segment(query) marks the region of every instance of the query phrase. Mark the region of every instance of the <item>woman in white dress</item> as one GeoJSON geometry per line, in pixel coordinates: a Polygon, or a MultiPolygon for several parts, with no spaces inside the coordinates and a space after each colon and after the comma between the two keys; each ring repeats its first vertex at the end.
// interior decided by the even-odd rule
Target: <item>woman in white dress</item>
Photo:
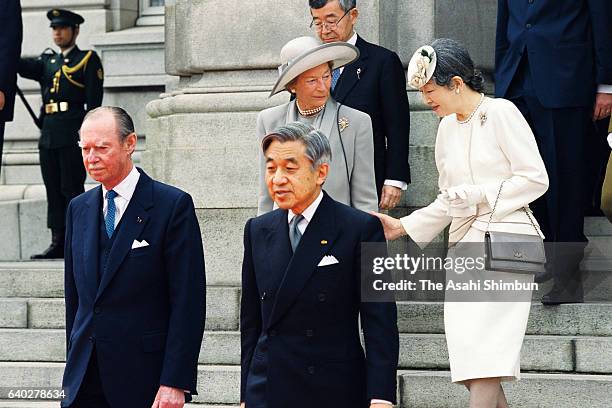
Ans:
{"type": "MultiPolygon", "coordinates": [[[[488,230],[540,235],[539,228],[529,220],[528,204],[543,194],[548,188],[548,177],[532,132],[518,109],[510,101],[485,97],[483,93],[483,80],[464,47],[454,40],[438,39],[429,46],[420,47],[411,59],[408,70],[408,83],[422,93],[424,100],[441,119],[435,145],[435,158],[439,176],[440,195],[430,205],[400,219],[375,213],[382,221],[387,239],[393,240],[405,234],[422,246],[426,245],[449,225],[449,257],[459,247],[467,242],[483,242],[489,219],[502,183],[503,187],[488,230]]],[[[518,379],[520,375],[520,352],[526,328],[531,303],[529,295],[521,301],[501,302],[489,301],[449,302],[448,291],[444,307],[445,332],[449,354],[452,381],[464,384],[470,390],[470,407],[508,407],[500,381],[518,379]]],[[[533,276],[481,270],[479,274],[487,279],[517,280],[528,284],[533,281],[533,276]]],[[[447,278],[454,272],[447,270],[447,278]]]]}

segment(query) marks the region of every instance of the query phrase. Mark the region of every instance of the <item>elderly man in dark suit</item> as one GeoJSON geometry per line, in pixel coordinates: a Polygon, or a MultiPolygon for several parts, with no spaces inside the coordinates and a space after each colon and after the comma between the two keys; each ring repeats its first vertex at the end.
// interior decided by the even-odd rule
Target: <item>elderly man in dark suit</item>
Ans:
{"type": "Polygon", "coordinates": [[[5,123],[13,120],[14,104],[16,90],[17,72],[21,52],[22,34],[22,22],[20,0],[4,0],[0,6],[0,25],[2,29],[0,32],[0,172],[1,167],[4,137],[5,123]]]}
{"type": "Polygon", "coordinates": [[[196,394],[197,364],[203,334],[205,315],[205,283],[204,260],[200,230],[191,197],[183,191],[153,180],[141,170],[134,167],[131,157],[137,144],[131,117],[122,108],[102,107],[88,112],[80,131],[80,143],[84,165],[91,177],[102,185],[74,198],[68,207],[66,240],[65,281],[67,356],[63,382],[66,397],[62,402],[63,407],[85,408],[112,407],[151,408],[180,408],[196,394]]]}
{"type": "Polygon", "coordinates": [[[408,162],[410,117],[405,75],[400,59],[396,53],[377,45],[367,42],[355,32],[354,27],[359,13],[356,7],[356,0],[309,0],[310,10],[313,18],[310,26],[324,43],[339,41],[347,42],[359,48],[360,55],[358,59],[345,67],[336,69],[332,73],[332,96],[337,102],[367,113],[372,121],[374,144],[374,165],[380,209],[392,209],[398,204],[402,193],[410,182],[410,174],[408,162]]]}
{"type": "MultiPolygon", "coordinates": [[[[612,109],[612,2],[608,0],[584,0],[564,1],[552,0],[520,1],[498,0],[496,47],[496,95],[513,101],[526,118],[533,130],[550,179],[549,189],[542,199],[537,200],[532,206],[548,242],[573,243],[548,253],[554,284],[553,289],[541,299],[544,304],[554,304],[583,301],[579,267],[586,239],[583,229],[583,219],[585,143],[589,121],[609,116],[612,109]]],[[[536,276],[536,281],[543,281],[547,276],[536,276]]]]}
{"type": "Polygon", "coordinates": [[[323,407],[354,408],[390,408],[396,397],[396,372],[399,348],[395,301],[388,298],[369,303],[362,295],[360,267],[365,255],[361,243],[369,242],[385,243],[382,225],[375,217],[335,201],[321,190],[328,174],[331,151],[327,137],[307,124],[295,122],[281,127],[264,138],[262,142],[266,165],[266,179],[269,193],[279,208],[247,222],[245,229],[241,309],[241,403],[248,408],[300,408],[323,407]],[[360,344],[359,315],[364,334],[366,353],[360,344]]]}

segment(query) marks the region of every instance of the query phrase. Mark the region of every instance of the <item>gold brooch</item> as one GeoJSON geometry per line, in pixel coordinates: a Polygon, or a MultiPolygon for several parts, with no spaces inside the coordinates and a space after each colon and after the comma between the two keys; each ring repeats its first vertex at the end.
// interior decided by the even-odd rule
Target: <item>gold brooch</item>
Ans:
{"type": "Polygon", "coordinates": [[[340,128],[340,132],[341,132],[349,126],[349,122],[347,118],[345,117],[341,118],[340,118],[338,122],[340,128]]]}
{"type": "Polygon", "coordinates": [[[320,241],[321,245],[325,245],[329,242],[326,240],[322,240],[320,241]]]}
{"type": "Polygon", "coordinates": [[[480,111],[479,117],[481,125],[482,126],[483,126],[487,119],[487,113],[483,111],[481,113],[480,111]]]}

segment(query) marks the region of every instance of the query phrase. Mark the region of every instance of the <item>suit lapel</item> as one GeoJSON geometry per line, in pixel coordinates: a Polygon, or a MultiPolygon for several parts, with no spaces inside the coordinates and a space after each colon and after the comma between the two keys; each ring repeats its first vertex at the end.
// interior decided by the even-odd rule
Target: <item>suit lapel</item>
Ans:
{"type": "Polygon", "coordinates": [[[275,287],[279,285],[290,262],[293,254],[289,240],[289,234],[287,210],[279,210],[269,229],[266,232],[265,238],[266,246],[266,254],[274,254],[274,256],[266,256],[266,261],[268,265],[266,269],[272,274],[278,274],[273,279],[275,287]]]}
{"type": "Polygon", "coordinates": [[[149,219],[148,211],[153,205],[153,181],[143,171],[139,169],[141,174],[135,190],[126,210],[121,219],[121,226],[117,231],[117,235],[109,254],[106,268],[101,277],[101,280],[96,299],[100,297],[101,294],[108,285],[123,262],[126,256],[131,249],[132,244],[135,239],[139,238],[149,219]]]}
{"type": "Polygon", "coordinates": [[[344,101],[356,85],[365,72],[367,67],[367,62],[369,58],[365,45],[365,41],[361,37],[357,36],[356,47],[360,50],[360,55],[358,59],[350,64],[344,67],[343,71],[333,92],[333,96],[336,101],[343,103],[344,101]]]}
{"type": "Polygon", "coordinates": [[[86,206],[80,216],[80,224],[83,225],[82,235],[83,249],[83,262],[85,279],[87,282],[87,286],[92,292],[93,297],[99,285],[98,279],[99,273],[99,259],[98,255],[99,249],[99,221],[102,210],[101,206],[102,198],[102,189],[99,185],[90,193],[86,202],[86,206]]]}
{"type": "Polygon", "coordinates": [[[329,98],[326,105],[320,127],[320,131],[327,136],[330,141],[334,132],[337,121],[337,103],[332,99],[334,98],[329,98]]]}
{"type": "MultiPolygon", "coordinates": [[[[275,302],[269,319],[268,328],[275,324],[287,311],[295,301],[307,283],[322,258],[333,245],[337,235],[337,231],[334,216],[334,201],[324,192],[324,197],[316,211],[287,267],[277,292],[275,302]]],[[[284,240],[289,241],[288,229],[284,240]]]]}

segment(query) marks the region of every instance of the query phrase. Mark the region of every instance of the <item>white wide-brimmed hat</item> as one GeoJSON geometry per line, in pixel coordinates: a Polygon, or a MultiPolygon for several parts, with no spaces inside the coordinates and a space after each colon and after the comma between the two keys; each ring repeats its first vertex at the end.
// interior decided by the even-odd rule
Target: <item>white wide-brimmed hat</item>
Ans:
{"type": "Polygon", "coordinates": [[[312,68],[328,62],[332,62],[332,69],[339,68],[348,64],[355,60],[359,57],[359,50],[354,46],[345,42],[335,42],[323,44],[313,37],[304,36],[293,39],[283,46],[280,54],[281,64],[278,68],[279,72],[279,76],[269,96],[272,96],[279,92],[285,90],[286,85],[302,73],[312,68]]]}
{"type": "Polygon", "coordinates": [[[435,70],[437,60],[435,51],[431,46],[426,45],[419,48],[413,55],[409,63],[407,73],[407,83],[413,88],[418,90],[426,84],[432,77],[435,70]]]}

